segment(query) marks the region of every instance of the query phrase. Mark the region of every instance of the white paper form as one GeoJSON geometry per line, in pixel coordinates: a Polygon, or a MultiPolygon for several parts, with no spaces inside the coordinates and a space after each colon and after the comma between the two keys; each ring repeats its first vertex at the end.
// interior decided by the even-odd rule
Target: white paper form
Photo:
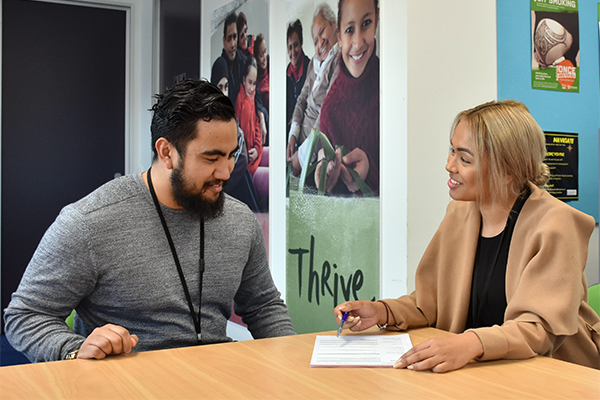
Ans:
{"type": "Polygon", "coordinates": [[[311,367],[392,367],[399,357],[412,348],[412,344],[408,334],[400,334],[398,335],[367,335],[363,336],[355,335],[340,336],[340,337],[333,336],[317,335],[310,364],[311,367]]]}

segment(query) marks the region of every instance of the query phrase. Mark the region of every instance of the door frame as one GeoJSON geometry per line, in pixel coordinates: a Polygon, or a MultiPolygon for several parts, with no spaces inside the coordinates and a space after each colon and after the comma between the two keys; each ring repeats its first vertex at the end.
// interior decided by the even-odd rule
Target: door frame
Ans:
{"type": "MultiPolygon", "coordinates": [[[[151,150],[147,139],[149,132],[151,117],[148,111],[152,106],[152,98],[158,85],[156,84],[159,78],[158,69],[158,59],[154,54],[158,48],[156,38],[159,30],[153,28],[158,26],[157,12],[159,0],[28,0],[33,1],[98,8],[121,10],[126,12],[126,86],[125,147],[125,174],[141,172],[148,167],[151,160],[151,150]]],[[[0,64],[0,77],[2,72],[0,64]]],[[[2,133],[0,127],[0,140],[2,133]]]]}
{"type": "MultiPolygon", "coordinates": [[[[159,76],[158,39],[158,20],[159,0],[28,0],[43,2],[90,7],[121,10],[126,12],[126,62],[125,137],[125,174],[139,173],[148,168],[151,162],[150,129],[151,116],[149,111],[153,103],[153,96],[158,86],[159,76]]],[[[0,30],[0,78],[2,77],[2,28],[0,30]]],[[[0,124],[0,156],[2,149],[2,129],[0,124]]],[[[0,0],[0,28],[3,23],[2,9],[0,0]]],[[[0,211],[2,187],[0,162],[0,211]]],[[[0,122],[2,118],[2,96],[0,96],[0,122]]],[[[1,293],[1,276],[0,278],[0,295],[1,293]]],[[[0,237],[0,252],[1,250],[1,235],[0,237]]]]}

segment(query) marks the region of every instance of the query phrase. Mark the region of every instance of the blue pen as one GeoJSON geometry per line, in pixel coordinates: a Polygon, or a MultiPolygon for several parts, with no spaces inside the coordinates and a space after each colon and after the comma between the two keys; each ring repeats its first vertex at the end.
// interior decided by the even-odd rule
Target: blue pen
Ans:
{"type": "Polygon", "coordinates": [[[348,312],[344,312],[340,323],[337,331],[337,335],[335,336],[339,337],[342,331],[343,327],[343,326],[347,318],[348,314],[348,312]]]}

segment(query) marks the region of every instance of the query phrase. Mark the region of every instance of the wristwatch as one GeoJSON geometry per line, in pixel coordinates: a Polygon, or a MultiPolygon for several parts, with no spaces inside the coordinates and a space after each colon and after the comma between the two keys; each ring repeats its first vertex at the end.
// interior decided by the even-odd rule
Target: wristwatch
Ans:
{"type": "Polygon", "coordinates": [[[79,349],[76,350],[68,353],[67,354],[65,357],[65,360],[69,360],[76,359],[79,351],[79,349]]]}

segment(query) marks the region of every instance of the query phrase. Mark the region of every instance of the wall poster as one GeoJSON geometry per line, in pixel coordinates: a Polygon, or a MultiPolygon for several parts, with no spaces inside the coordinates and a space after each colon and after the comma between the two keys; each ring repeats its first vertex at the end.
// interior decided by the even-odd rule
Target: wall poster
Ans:
{"type": "Polygon", "coordinates": [[[579,92],[579,73],[580,65],[579,42],[579,29],[578,0],[531,0],[532,63],[532,88],[537,89],[570,92],[579,92]]]}
{"type": "Polygon", "coordinates": [[[578,134],[571,133],[545,132],[546,142],[546,156],[544,162],[550,167],[550,178],[547,184],[546,190],[555,197],[565,201],[579,199],[579,192],[578,181],[579,183],[578,170],[579,161],[578,152],[578,134]]]}
{"type": "Polygon", "coordinates": [[[268,52],[269,36],[269,0],[238,0],[234,1],[216,0],[203,2],[202,17],[202,25],[210,27],[210,37],[202,40],[201,76],[209,80],[227,93],[235,107],[238,120],[238,136],[241,151],[237,154],[235,167],[225,187],[226,192],[245,203],[256,213],[268,239],[269,171],[269,58],[268,52]]]}
{"type": "MultiPolygon", "coordinates": [[[[262,228],[267,249],[269,252],[269,141],[270,135],[269,112],[270,89],[269,70],[269,0],[207,0],[202,2],[201,76],[212,82],[228,95],[234,105],[238,122],[238,139],[240,150],[235,156],[236,161],[234,169],[224,188],[226,193],[244,202],[255,214],[262,228]]],[[[241,324],[241,319],[234,314],[231,321],[241,324]]]]}
{"type": "Polygon", "coordinates": [[[337,1],[320,2],[308,1],[287,1],[288,26],[286,43],[290,63],[287,68],[287,114],[286,118],[288,174],[286,290],[286,300],[295,330],[302,333],[335,329],[333,307],[346,300],[373,300],[379,296],[380,257],[379,146],[379,81],[378,32],[379,14],[373,0],[346,0],[341,11],[337,9],[337,1]],[[341,16],[339,32],[337,17],[341,16]]]}

